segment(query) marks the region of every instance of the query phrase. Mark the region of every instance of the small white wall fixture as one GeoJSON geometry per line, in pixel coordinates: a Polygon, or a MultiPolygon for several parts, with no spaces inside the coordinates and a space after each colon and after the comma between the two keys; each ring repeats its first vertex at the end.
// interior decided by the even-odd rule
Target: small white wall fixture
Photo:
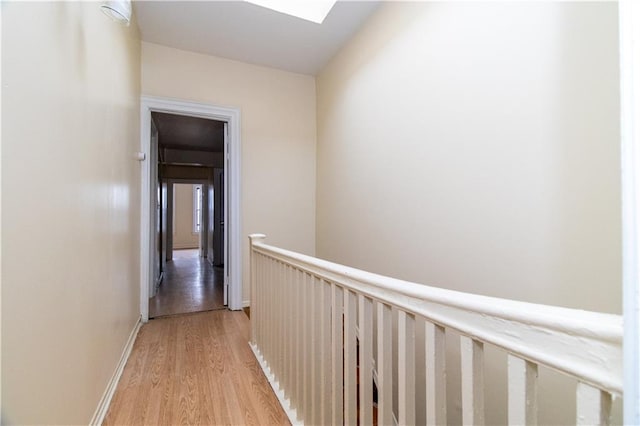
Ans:
{"type": "MultiPolygon", "coordinates": [[[[229,212],[228,229],[229,262],[225,266],[225,273],[229,278],[229,309],[234,310],[242,309],[242,250],[241,227],[241,164],[240,109],[180,100],[147,96],[141,96],[141,128],[140,151],[147,158],[151,158],[151,112],[161,112],[210,119],[226,122],[229,130],[225,151],[228,166],[228,178],[226,182],[228,196],[225,202],[229,212]]],[[[150,197],[151,169],[149,161],[141,161],[141,202],[140,253],[141,257],[140,280],[140,308],[142,321],[147,323],[149,316],[149,281],[151,276],[152,258],[150,243],[152,236],[150,231],[151,221],[150,197]]]]}

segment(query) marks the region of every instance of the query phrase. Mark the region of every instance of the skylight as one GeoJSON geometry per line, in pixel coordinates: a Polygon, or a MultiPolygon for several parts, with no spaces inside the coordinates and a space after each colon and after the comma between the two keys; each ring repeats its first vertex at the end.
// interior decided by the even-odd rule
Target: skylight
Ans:
{"type": "Polygon", "coordinates": [[[324,20],[334,5],[337,0],[246,0],[247,2],[276,11],[316,23],[321,24],[324,20]]]}

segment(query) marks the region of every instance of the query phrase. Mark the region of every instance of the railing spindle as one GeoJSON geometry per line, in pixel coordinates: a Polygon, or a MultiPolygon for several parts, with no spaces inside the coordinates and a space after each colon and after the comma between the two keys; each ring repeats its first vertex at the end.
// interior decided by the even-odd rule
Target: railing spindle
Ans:
{"type": "Polygon", "coordinates": [[[296,397],[295,408],[297,412],[297,417],[301,422],[304,418],[304,375],[306,371],[304,365],[304,348],[305,344],[304,337],[305,332],[304,325],[304,304],[305,302],[303,288],[303,272],[296,268],[294,270],[295,285],[294,294],[295,296],[296,314],[294,318],[296,333],[295,365],[296,373],[296,397]]]}
{"type": "Polygon", "coordinates": [[[298,332],[299,322],[299,309],[297,291],[297,268],[291,266],[289,273],[290,291],[289,295],[291,316],[289,318],[289,325],[291,329],[290,348],[290,360],[292,395],[290,399],[292,408],[297,409],[300,399],[299,400],[298,377],[298,362],[299,354],[298,350],[299,346],[298,332]]]}
{"type": "Polygon", "coordinates": [[[276,261],[274,265],[273,285],[274,293],[273,303],[274,317],[274,329],[273,352],[273,371],[275,378],[279,385],[282,385],[281,376],[280,363],[281,359],[280,354],[281,329],[280,318],[281,313],[280,306],[281,297],[280,278],[280,262],[276,261]]]}
{"type": "Polygon", "coordinates": [[[332,396],[333,400],[332,411],[332,419],[331,423],[335,426],[343,425],[344,421],[343,411],[344,407],[343,400],[344,379],[343,372],[343,344],[344,340],[343,315],[343,301],[344,297],[342,288],[335,284],[331,284],[332,298],[332,323],[331,344],[332,350],[331,354],[332,368],[332,396]]]}
{"type": "Polygon", "coordinates": [[[284,335],[283,312],[283,299],[284,295],[283,286],[283,271],[284,265],[282,262],[278,262],[276,272],[277,270],[276,279],[277,290],[276,305],[277,331],[277,355],[276,359],[277,373],[277,380],[281,386],[281,388],[285,386],[284,377],[283,361],[284,335]]]}
{"type": "Polygon", "coordinates": [[[465,336],[461,336],[460,346],[461,358],[462,401],[462,419],[464,425],[484,425],[484,352],[483,343],[465,336]]]}
{"type": "Polygon", "coordinates": [[[255,321],[258,309],[254,309],[260,304],[259,299],[259,292],[258,282],[262,282],[260,276],[261,272],[260,263],[260,255],[251,251],[251,260],[252,264],[251,277],[251,306],[250,304],[251,315],[254,320],[250,319],[251,327],[251,344],[255,346],[259,346],[259,325],[257,321],[255,321]]]}
{"type": "Polygon", "coordinates": [[[271,267],[270,277],[271,281],[270,286],[271,292],[270,311],[270,330],[271,328],[269,343],[270,341],[269,348],[271,362],[270,366],[272,374],[275,376],[277,382],[277,340],[279,331],[277,325],[277,302],[278,298],[277,291],[277,262],[273,261],[271,267]]]}
{"type": "Polygon", "coordinates": [[[359,310],[358,311],[359,319],[358,323],[359,327],[359,389],[360,413],[359,411],[360,424],[368,425],[373,423],[373,388],[372,367],[373,351],[372,346],[373,338],[372,315],[372,300],[362,295],[358,295],[359,310]]]}
{"type": "Polygon", "coordinates": [[[398,411],[398,421],[400,425],[411,425],[415,424],[415,322],[415,317],[411,314],[402,311],[398,311],[398,402],[399,406],[398,411]]]}
{"type": "Polygon", "coordinates": [[[378,424],[383,425],[389,425],[393,423],[393,395],[392,391],[393,379],[392,348],[392,311],[391,306],[383,303],[377,303],[377,366],[378,404],[378,424]]]}
{"type": "Polygon", "coordinates": [[[520,358],[514,355],[508,354],[508,425],[537,425],[537,386],[538,368],[536,364],[520,358]]]}
{"type": "Polygon", "coordinates": [[[427,321],[425,324],[425,350],[426,380],[427,414],[426,412],[427,425],[439,425],[446,424],[446,352],[445,329],[440,326],[427,321]]]}
{"type": "Polygon", "coordinates": [[[275,322],[275,290],[274,285],[275,279],[274,279],[276,263],[272,261],[269,264],[269,279],[268,292],[269,296],[268,311],[268,330],[269,328],[267,343],[268,364],[272,375],[274,372],[274,366],[275,360],[273,348],[274,348],[274,342],[277,330],[275,322]]]}
{"type": "Polygon", "coordinates": [[[331,321],[332,317],[331,306],[332,297],[331,292],[331,284],[319,278],[318,283],[321,298],[317,299],[321,309],[320,321],[321,323],[320,358],[321,412],[321,424],[326,425],[331,424],[332,404],[332,385],[331,376],[332,360],[331,321]]]}
{"type": "Polygon", "coordinates": [[[293,368],[295,357],[292,346],[293,346],[295,328],[293,323],[294,313],[294,307],[295,299],[293,296],[293,286],[292,267],[288,264],[285,271],[286,293],[286,313],[285,317],[286,323],[286,352],[285,359],[287,370],[287,386],[289,390],[287,397],[291,401],[295,395],[295,378],[293,368]]]}
{"type": "Polygon", "coordinates": [[[610,424],[611,416],[611,405],[612,399],[609,393],[580,382],[577,386],[576,396],[577,400],[576,409],[577,413],[576,420],[576,424],[580,426],[585,425],[599,425],[606,426],[610,424]]]}
{"type": "Polygon", "coordinates": [[[317,277],[311,275],[312,297],[313,301],[312,318],[313,330],[312,337],[312,374],[313,378],[312,399],[313,403],[312,408],[312,412],[313,424],[321,424],[321,381],[322,379],[320,370],[321,350],[321,336],[320,321],[321,307],[319,302],[320,298],[320,291],[317,277]]]}
{"type": "Polygon", "coordinates": [[[313,319],[313,306],[314,302],[313,297],[312,276],[305,272],[303,275],[304,301],[304,322],[305,326],[304,339],[305,343],[304,348],[304,376],[305,380],[304,393],[304,423],[309,424],[313,424],[313,415],[312,411],[313,399],[312,391],[313,389],[313,376],[312,371],[313,367],[312,362],[313,327],[312,323],[313,319]]]}
{"type": "Polygon", "coordinates": [[[312,275],[311,280],[313,299],[313,316],[312,314],[313,328],[312,362],[313,386],[312,392],[313,398],[313,404],[312,408],[313,418],[313,424],[319,425],[322,424],[322,397],[321,393],[322,389],[321,385],[322,381],[321,362],[321,313],[322,309],[321,300],[322,295],[320,279],[312,275]]]}
{"type": "MultiPolygon", "coordinates": [[[[266,338],[266,317],[265,310],[267,309],[268,305],[265,294],[268,283],[267,276],[267,272],[268,264],[265,259],[265,255],[260,255],[260,275],[261,281],[257,284],[258,290],[258,300],[257,304],[259,304],[258,313],[259,317],[255,318],[259,333],[258,347],[263,357],[265,356],[266,338]]],[[[252,319],[253,317],[253,306],[251,311],[252,319]]]]}
{"type": "Polygon", "coordinates": [[[285,264],[283,271],[283,306],[283,318],[284,330],[283,334],[284,338],[284,354],[283,358],[284,366],[284,376],[285,388],[284,390],[285,398],[290,399],[293,392],[291,365],[292,365],[292,354],[291,347],[292,339],[291,335],[292,333],[291,320],[292,316],[291,295],[291,291],[290,266],[285,264]]]}
{"type": "Polygon", "coordinates": [[[266,265],[265,306],[265,330],[264,353],[264,357],[270,370],[272,370],[272,361],[271,346],[274,328],[272,321],[273,311],[273,305],[272,300],[273,294],[272,277],[273,261],[269,260],[266,265]]]}
{"type": "MultiPolygon", "coordinates": [[[[260,269],[260,275],[262,279],[261,283],[258,284],[258,294],[260,307],[258,309],[258,325],[260,340],[260,350],[264,355],[264,351],[266,339],[266,328],[267,324],[266,317],[266,311],[268,307],[266,296],[268,282],[267,277],[267,272],[268,264],[265,256],[261,254],[260,259],[261,264],[260,269]]],[[[253,315],[252,311],[250,315],[253,315]]]]}
{"type": "Polygon", "coordinates": [[[355,425],[357,421],[357,401],[356,378],[357,371],[356,348],[356,297],[354,293],[345,289],[344,292],[344,393],[344,423],[347,425],[355,425]]]}
{"type": "MultiPolygon", "coordinates": [[[[265,291],[264,286],[266,285],[265,260],[263,255],[259,255],[259,270],[260,282],[256,284],[257,292],[257,316],[254,317],[258,332],[258,336],[260,348],[262,349],[264,345],[264,334],[265,332],[264,327],[265,323],[264,316],[264,310],[266,306],[264,295],[265,291]]],[[[251,307],[250,315],[253,317],[254,307],[251,307]]]]}
{"type": "MultiPolygon", "coordinates": [[[[279,346],[280,356],[280,360],[279,360],[282,388],[288,387],[288,381],[286,363],[287,329],[288,329],[287,322],[287,318],[286,314],[287,310],[286,302],[288,299],[288,295],[286,292],[286,264],[280,263],[279,280],[280,291],[279,306],[280,344],[279,346]]],[[[286,399],[288,397],[289,391],[284,391],[286,399]]]]}

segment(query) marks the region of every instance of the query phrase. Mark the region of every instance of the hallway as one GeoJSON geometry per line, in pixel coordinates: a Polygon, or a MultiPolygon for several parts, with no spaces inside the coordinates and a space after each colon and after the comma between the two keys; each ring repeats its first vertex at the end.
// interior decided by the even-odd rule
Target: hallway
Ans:
{"type": "Polygon", "coordinates": [[[215,425],[290,424],[249,346],[249,320],[243,311],[218,310],[209,312],[152,320],[141,328],[104,422],[103,425],[133,425],[142,424],[171,425],[184,424],[215,425]]]}
{"type": "Polygon", "coordinates": [[[207,311],[224,308],[223,291],[223,268],[213,268],[208,260],[200,257],[197,249],[189,249],[185,250],[173,250],[173,261],[167,262],[164,277],[159,287],[157,294],[149,300],[149,310],[150,318],[171,315],[207,311]]]}

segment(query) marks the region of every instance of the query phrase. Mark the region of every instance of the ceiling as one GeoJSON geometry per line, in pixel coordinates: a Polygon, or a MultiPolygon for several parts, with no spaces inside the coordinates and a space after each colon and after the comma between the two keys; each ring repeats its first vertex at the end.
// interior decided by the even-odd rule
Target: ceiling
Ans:
{"type": "Polygon", "coordinates": [[[175,150],[199,151],[212,152],[224,152],[224,122],[208,119],[172,114],[156,112],[152,112],[152,118],[158,131],[158,140],[160,148],[175,150]]]}
{"type": "Polygon", "coordinates": [[[134,1],[134,7],[142,40],[171,47],[309,75],[316,75],[350,38],[379,5],[380,1],[338,1],[322,24],[316,24],[242,1],[134,1]]]}

